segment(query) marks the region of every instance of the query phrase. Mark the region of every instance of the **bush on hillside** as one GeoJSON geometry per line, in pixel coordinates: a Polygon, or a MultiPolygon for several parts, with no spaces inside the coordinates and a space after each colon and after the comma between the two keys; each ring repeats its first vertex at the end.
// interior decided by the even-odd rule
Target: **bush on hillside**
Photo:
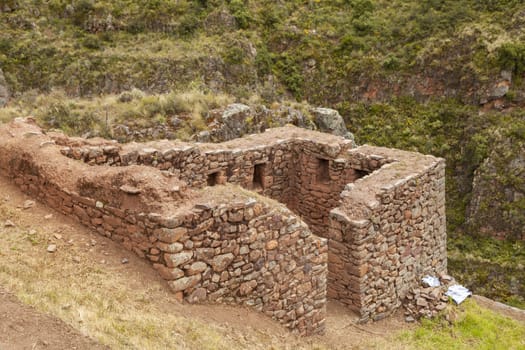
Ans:
{"type": "Polygon", "coordinates": [[[514,74],[519,75],[525,72],[525,44],[519,43],[506,43],[499,48],[497,52],[498,58],[498,62],[501,68],[509,70],[513,72],[514,74]]]}

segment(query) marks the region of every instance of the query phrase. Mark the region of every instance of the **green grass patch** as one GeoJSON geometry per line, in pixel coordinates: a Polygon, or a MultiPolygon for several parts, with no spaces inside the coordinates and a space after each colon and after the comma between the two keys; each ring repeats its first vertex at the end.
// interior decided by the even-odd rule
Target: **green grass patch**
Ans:
{"type": "Polygon", "coordinates": [[[474,300],[468,300],[456,308],[449,309],[447,314],[433,320],[423,320],[421,324],[416,330],[403,333],[399,338],[410,343],[412,348],[420,349],[445,350],[455,349],[459,350],[464,349],[494,350],[521,349],[525,348],[525,325],[502,315],[481,307],[474,300]],[[456,320],[449,321],[452,317],[456,320]]]}

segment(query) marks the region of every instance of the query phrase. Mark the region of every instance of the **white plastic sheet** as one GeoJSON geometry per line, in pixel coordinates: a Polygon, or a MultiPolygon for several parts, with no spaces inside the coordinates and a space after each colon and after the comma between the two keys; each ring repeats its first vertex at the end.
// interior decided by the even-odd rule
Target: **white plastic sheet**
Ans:
{"type": "Polygon", "coordinates": [[[463,286],[459,285],[454,285],[450,286],[445,294],[446,295],[452,298],[458,305],[463,302],[466,298],[473,294],[473,293],[463,286]]]}
{"type": "Polygon", "coordinates": [[[433,276],[427,275],[421,280],[425,283],[430,287],[438,287],[440,286],[440,282],[438,278],[433,276]]]}

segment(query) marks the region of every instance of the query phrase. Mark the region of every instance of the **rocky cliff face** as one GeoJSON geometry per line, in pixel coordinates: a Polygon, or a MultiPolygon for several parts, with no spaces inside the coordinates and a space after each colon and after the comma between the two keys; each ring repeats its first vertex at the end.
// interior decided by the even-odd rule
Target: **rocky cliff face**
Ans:
{"type": "Polygon", "coordinates": [[[525,143],[506,138],[500,144],[496,144],[489,156],[476,171],[473,182],[472,195],[467,212],[467,223],[471,230],[502,239],[512,239],[525,240],[525,143]]]}

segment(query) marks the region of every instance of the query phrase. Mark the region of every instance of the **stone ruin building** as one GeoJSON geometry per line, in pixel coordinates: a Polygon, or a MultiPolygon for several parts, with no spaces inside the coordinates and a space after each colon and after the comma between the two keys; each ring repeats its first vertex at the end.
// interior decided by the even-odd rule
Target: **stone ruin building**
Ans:
{"type": "Polygon", "coordinates": [[[75,218],[102,235],[111,238],[150,262],[179,298],[191,302],[216,302],[248,305],[303,335],[322,333],[324,329],[327,298],[338,300],[359,315],[362,321],[382,319],[397,309],[410,288],[418,285],[422,276],[427,273],[438,274],[446,272],[445,192],[445,165],[443,159],[411,152],[368,146],[353,147],[353,143],[340,137],[293,127],[270,129],[263,133],[218,144],[158,141],[144,144],[124,144],[98,139],[69,138],[59,133],[44,133],[29,119],[19,119],[0,127],[0,173],[11,178],[23,191],[58,211],[75,218]]]}

